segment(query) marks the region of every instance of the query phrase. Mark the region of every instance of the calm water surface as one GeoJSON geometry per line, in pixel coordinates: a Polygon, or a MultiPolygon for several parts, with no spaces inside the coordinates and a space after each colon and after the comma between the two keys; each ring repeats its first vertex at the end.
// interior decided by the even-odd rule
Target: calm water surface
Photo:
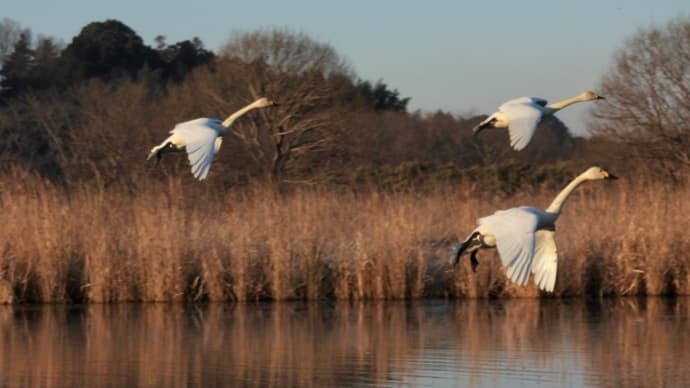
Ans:
{"type": "Polygon", "coordinates": [[[220,304],[197,307],[161,304],[101,306],[0,307],[0,387],[135,387],[289,386],[490,387],[582,387],[690,387],[690,299],[680,299],[608,300],[597,302],[538,300],[336,304],[220,304]]]}

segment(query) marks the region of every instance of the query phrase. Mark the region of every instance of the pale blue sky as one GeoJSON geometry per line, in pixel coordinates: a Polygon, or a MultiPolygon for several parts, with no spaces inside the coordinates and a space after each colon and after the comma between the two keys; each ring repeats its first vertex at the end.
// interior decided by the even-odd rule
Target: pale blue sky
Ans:
{"type": "MultiPolygon", "coordinates": [[[[212,50],[217,51],[234,31],[246,31],[273,26],[286,27],[306,33],[316,40],[330,43],[353,67],[359,77],[374,81],[380,78],[403,95],[411,97],[410,110],[432,111],[439,109],[459,114],[492,112],[505,100],[525,95],[542,97],[555,101],[596,87],[602,75],[609,69],[614,52],[641,27],[660,25],[678,15],[690,15],[690,0],[679,0],[475,1],[317,1],[241,1],[77,0],[60,2],[31,0],[3,0],[0,16],[13,19],[37,33],[58,37],[68,43],[86,23],[112,18],[120,20],[132,28],[150,45],[156,35],[165,35],[169,43],[197,36],[212,50]]],[[[559,117],[576,133],[583,133],[588,110],[584,103],[559,113],[559,117]]]]}

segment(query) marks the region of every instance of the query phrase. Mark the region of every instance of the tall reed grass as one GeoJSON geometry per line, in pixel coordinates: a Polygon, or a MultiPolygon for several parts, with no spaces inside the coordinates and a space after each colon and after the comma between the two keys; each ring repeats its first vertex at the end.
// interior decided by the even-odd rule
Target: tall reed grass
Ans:
{"type": "MultiPolygon", "coordinates": [[[[495,251],[481,252],[479,270],[474,274],[465,259],[455,271],[446,264],[452,245],[474,228],[476,218],[502,208],[523,205],[547,206],[558,190],[541,189],[531,193],[520,192],[509,197],[478,193],[461,185],[424,192],[352,192],[306,189],[282,193],[264,186],[218,192],[204,189],[204,184],[186,185],[181,177],[139,188],[116,186],[99,189],[84,187],[68,192],[37,177],[16,173],[4,176],[0,190],[0,303],[62,302],[311,300],[326,299],[350,300],[440,297],[506,297],[541,296],[533,283],[521,288],[507,281],[495,251]]],[[[555,296],[690,294],[690,217],[690,196],[686,189],[648,182],[622,180],[615,183],[592,182],[582,186],[570,200],[557,226],[559,265],[555,296]]]]}

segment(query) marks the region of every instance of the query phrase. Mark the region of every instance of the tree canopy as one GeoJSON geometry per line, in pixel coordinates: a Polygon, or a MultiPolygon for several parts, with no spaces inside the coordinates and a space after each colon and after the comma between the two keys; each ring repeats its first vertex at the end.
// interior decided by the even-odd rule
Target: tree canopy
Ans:
{"type": "Polygon", "coordinates": [[[214,60],[215,54],[205,49],[200,39],[194,38],[167,45],[162,36],[157,39],[158,46],[153,48],[145,44],[140,36],[133,30],[122,22],[115,20],[89,23],[65,47],[58,41],[53,38],[40,36],[34,43],[29,29],[21,29],[17,23],[6,19],[0,22],[0,76],[2,80],[0,96],[6,100],[22,93],[52,88],[65,89],[91,79],[99,79],[108,82],[136,80],[147,82],[155,89],[165,88],[169,82],[179,83],[196,67],[209,64],[214,60]]]}
{"type": "Polygon", "coordinates": [[[642,29],[628,39],[615,56],[614,66],[602,79],[600,90],[607,98],[606,103],[595,106],[593,133],[626,145],[626,158],[632,154],[642,157],[648,165],[665,166],[671,174],[680,167],[690,167],[690,17],[679,17],[662,26],[642,29]]]}
{"type": "Polygon", "coordinates": [[[135,31],[117,19],[89,23],[66,45],[50,37],[32,38],[31,31],[6,21],[0,24],[0,43],[11,42],[0,68],[0,163],[17,163],[32,167],[44,175],[74,181],[94,180],[106,185],[119,180],[135,186],[145,176],[150,179],[186,173],[185,158],[166,157],[158,168],[142,163],[140,157],[178,122],[198,117],[223,117],[263,95],[279,103],[276,107],[251,113],[238,121],[225,141],[213,170],[217,184],[228,185],[248,177],[262,177],[277,181],[305,182],[326,181],[361,181],[421,169],[428,172],[438,168],[441,177],[452,177],[458,169],[502,163],[543,163],[586,155],[587,141],[577,141],[559,119],[544,120],[528,153],[511,152],[504,131],[495,131],[479,138],[470,136],[479,117],[464,117],[441,111],[427,114],[407,111],[410,99],[380,79],[373,81],[359,78],[334,47],[300,32],[277,28],[235,33],[217,54],[206,49],[202,41],[195,37],[169,44],[161,34],[149,47],[135,31]]]}
{"type": "Polygon", "coordinates": [[[0,89],[4,98],[12,97],[18,94],[21,89],[27,85],[32,85],[35,68],[34,52],[31,48],[28,34],[23,33],[16,42],[11,53],[6,58],[0,71],[0,89]]]}
{"type": "Polygon", "coordinates": [[[108,79],[125,77],[136,78],[137,73],[145,64],[151,67],[155,67],[157,58],[152,49],[144,44],[140,36],[122,22],[115,20],[107,20],[103,22],[93,22],[83,27],[79,34],[69,43],[63,52],[61,59],[65,67],[67,79],[85,79],[95,77],[108,79]]]}

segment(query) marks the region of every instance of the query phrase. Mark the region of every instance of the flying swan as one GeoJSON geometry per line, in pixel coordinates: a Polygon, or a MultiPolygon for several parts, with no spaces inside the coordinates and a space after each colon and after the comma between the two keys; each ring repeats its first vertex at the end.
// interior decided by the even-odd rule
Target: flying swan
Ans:
{"type": "Polygon", "coordinates": [[[201,118],[179,123],[170,131],[171,135],[160,144],[152,148],[146,160],[156,156],[159,161],[163,153],[168,152],[186,150],[191,167],[192,174],[199,180],[205,179],[210,168],[214,156],[220,149],[223,136],[227,134],[233,122],[246,113],[254,109],[268,107],[276,104],[266,98],[262,97],[232,114],[223,121],[213,118],[201,118]]]}
{"type": "Polygon", "coordinates": [[[559,216],[566,200],[579,185],[587,181],[605,179],[617,179],[617,177],[603,169],[595,166],[588,169],[573,180],[560,192],[546,210],[533,207],[519,207],[497,211],[492,215],[478,219],[479,226],[461,243],[456,246],[449,261],[455,267],[464,253],[470,253],[472,269],[476,270],[478,263],[476,256],[479,249],[497,248],[508,278],[519,285],[526,285],[530,272],[534,274],[535,284],[544,291],[552,292],[555,285],[557,270],[557,249],[554,237],[555,231],[555,223],[559,216]]]}
{"type": "Polygon", "coordinates": [[[476,126],[472,131],[475,135],[485,128],[507,128],[509,131],[511,146],[517,151],[522,150],[530,142],[541,119],[546,115],[552,115],[558,111],[570,105],[581,102],[603,99],[605,98],[591,91],[585,91],[577,96],[555,103],[547,105],[547,100],[537,97],[522,97],[508,101],[498,107],[498,111],[492,114],[476,126]]]}

